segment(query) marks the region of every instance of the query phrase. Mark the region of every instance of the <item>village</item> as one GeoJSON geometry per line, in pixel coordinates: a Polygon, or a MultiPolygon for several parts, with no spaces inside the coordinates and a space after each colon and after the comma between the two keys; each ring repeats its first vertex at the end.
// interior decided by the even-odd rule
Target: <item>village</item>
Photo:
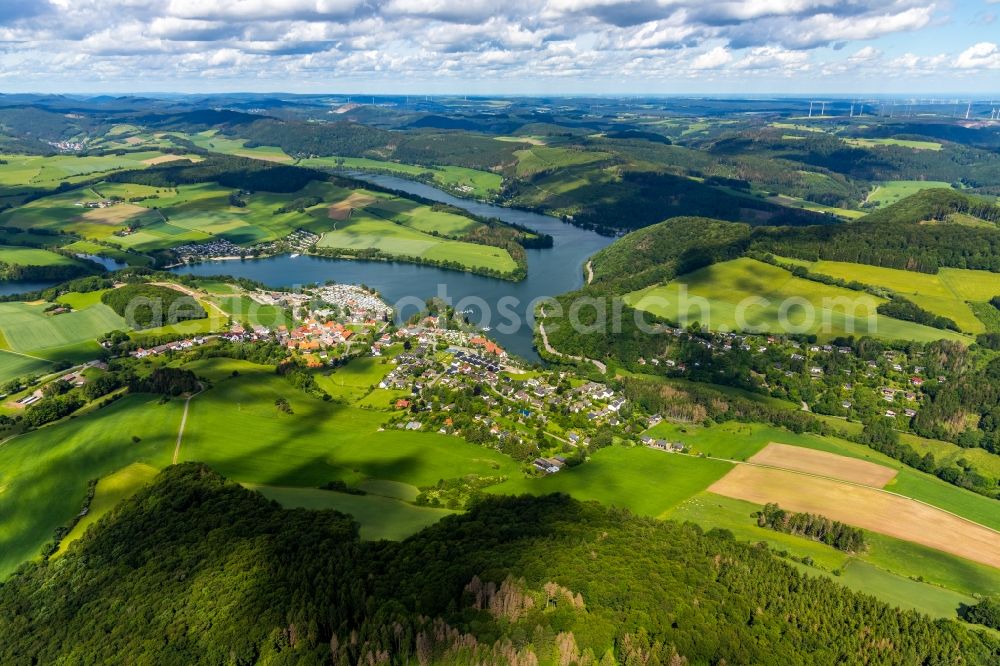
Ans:
{"type": "Polygon", "coordinates": [[[860,350],[846,344],[821,343],[773,335],[698,331],[661,325],[656,330],[667,339],[662,354],[652,357],[638,357],[637,366],[645,372],[722,383],[736,382],[740,387],[802,404],[804,409],[841,417],[861,419],[877,414],[896,421],[896,427],[905,430],[910,419],[916,417],[927,390],[944,383],[946,379],[939,368],[931,368],[919,348],[906,352],[896,349],[884,349],[868,344],[868,348],[860,350]],[[731,377],[729,382],[719,381],[725,376],[731,377]]]}
{"type": "Polygon", "coordinates": [[[224,238],[216,238],[206,242],[190,243],[173,248],[177,265],[193,263],[210,260],[233,259],[252,257],[258,258],[288,253],[294,258],[309,251],[320,239],[319,235],[303,229],[297,229],[281,240],[258,243],[250,247],[239,246],[224,238]]]}

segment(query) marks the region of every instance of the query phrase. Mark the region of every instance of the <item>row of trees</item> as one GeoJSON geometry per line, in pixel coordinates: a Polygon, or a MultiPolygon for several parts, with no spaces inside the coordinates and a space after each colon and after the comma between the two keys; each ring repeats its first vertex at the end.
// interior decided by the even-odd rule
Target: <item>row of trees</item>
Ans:
{"type": "Polygon", "coordinates": [[[785,533],[807,537],[824,543],[842,551],[853,553],[862,552],[866,547],[863,530],[816,514],[792,512],[784,511],[777,503],[767,503],[757,515],[757,525],[785,533]]]}

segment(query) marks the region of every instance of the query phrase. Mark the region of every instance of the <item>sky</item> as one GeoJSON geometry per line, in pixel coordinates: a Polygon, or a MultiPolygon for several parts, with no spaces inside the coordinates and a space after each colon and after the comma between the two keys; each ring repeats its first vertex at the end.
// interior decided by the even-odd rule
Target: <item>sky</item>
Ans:
{"type": "Polygon", "coordinates": [[[309,93],[504,94],[811,94],[815,93],[1000,96],[1000,0],[419,0],[0,0],[0,92],[92,92],[96,93],[277,91],[309,93]]]}

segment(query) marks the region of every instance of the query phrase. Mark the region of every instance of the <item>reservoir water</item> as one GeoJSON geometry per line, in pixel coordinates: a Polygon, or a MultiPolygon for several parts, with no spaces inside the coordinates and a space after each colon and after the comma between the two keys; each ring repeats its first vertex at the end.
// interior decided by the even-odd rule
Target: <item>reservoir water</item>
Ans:
{"type": "Polygon", "coordinates": [[[19,294],[41,290],[55,285],[57,283],[52,281],[38,282],[14,282],[0,281],[0,296],[5,296],[15,294],[19,294]]]}
{"type": "Polygon", "coordinates": [[[356,177],[384,187],[407,192],[429,199],[463,208],[477,215],[502,219],[553,236],[553,248],[527,250],[528,277],[516,283],[436,267],[394,262],[342,260],[303,256],[293,258],[287,255],[254,260],[211,262],[175,268],[175,272],[206,276],[223,274],[252,279],[273,287],[292,287],[333,280],[339,283],[364,284],[379,291],[385,300],[398,308],[403,319],[413,314],[425,299],[436,296],[447,297],[453,306],[468,313],[470,320],[490,329],[490,335],[509,351],[530,360],[539,359],[532,345],[531,313],[535,300],[578,289],[583,283],[583,266],[590,256],[614,240],[571,225],[549,216],[457,198],[428,185],[386,175],[350,174],[356,177]]]}

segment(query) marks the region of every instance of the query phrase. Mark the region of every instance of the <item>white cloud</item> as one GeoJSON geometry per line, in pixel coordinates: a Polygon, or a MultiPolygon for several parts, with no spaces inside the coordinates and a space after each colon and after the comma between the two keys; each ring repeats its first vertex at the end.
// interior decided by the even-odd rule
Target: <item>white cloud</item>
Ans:
{"type": "Polygon", "coordinates": [[[702,70],[717,69],[732,62],[733,57],[729,50],[721,46],[717,46],[709,51],[701,54],[692,60],[691,64],[691,68],[697,70],[702,70]]]}
{"type": "Polygon", "coordinates": [[[1000,49],[995,43],[985,42],[980,42],[970,47],[961,53],[955,61],[955,66],[961,69],[967,70],[972,69],[996,69],[1000,68],[1000,49]]]}
{"type": "Polygon", "coordinates": [[[282,85],[298,74],[333,79],[368,76],[391,82],[446,76],[486,82],[554,77],[617,82],[628,76],[637,81],[707,77],[741,84],[751,74],[790,78],[808,71],[813,76],[866,76],[869,72],[919,74],[935,71],[970,72],[1000,68],[997,45],[986,41],[957,54],[886,56],[874,41],[887,34],[917,31],[941,16],[931,0],[162,0],[38,0],[33,3],[0,2],[0,76],[19,71],[24,80],[49,78],[73,81],[122,77],[123,85],[152,76],[182,80],[204,69],[211,76],[252,77],[282,85]],[[854,54],[840,56],[820,48],[845,46],[854,54]]]}

